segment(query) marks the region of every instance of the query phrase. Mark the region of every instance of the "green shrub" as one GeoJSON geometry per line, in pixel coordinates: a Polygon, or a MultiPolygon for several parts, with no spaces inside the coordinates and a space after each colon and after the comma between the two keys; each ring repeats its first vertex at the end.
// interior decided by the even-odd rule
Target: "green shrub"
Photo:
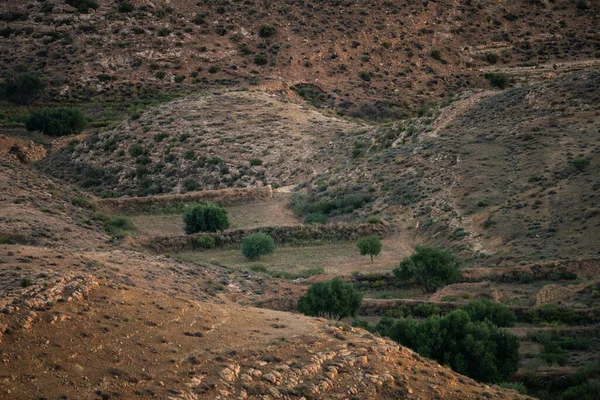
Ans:
{"type": "Polygon", "coordinates": [[[79,12],[86,13],[91,9],[96,9],[99,7],[97,1],[95,0],[66,0],[66,3],[76,8],[79,12]]]}
{"type": "Polygon", "coordinates": [[[104,228],[108,234],[115,238],[120,239],[126,236],[131,232],[136,230],[135,226],[131,220],[125,217],[118,216],[113,218],[109,219],[104,222],[104,228]]]}
{"type": "Polygon", "coordinates": [[[371,236],[359,239],[357,243],[357,247],[359,248],[361,255],[369,255],[371,258],[371,262],[373,262],[373,257],[379,255],[382,248],[382,244],[380,239],[376,236],[371,236]]]}
{"type": "Polygon", "coordinates": [[[16,104],[27,105],[32,103],[44,90],[44,84],[38,74],[29,72],[24,72],[14,77],[8,77],[0,86],[0,95],[4,98],[16,104]]]}
{"type": "Polygon", "coordinates": [[[241,251],[244,256],[250,260],[255,260],[259,259],[261,255],[264,255],[273,253],[275,249],[275,243],[272,237],[267,234],[260,232],[256,233],[250,234],[242,238],[241,251]]]}
{"type": "Polygon", "coordinates": [[[337,277],[332,280],[315,283],[309,287],[306,295],[301,297],[298,302],[298,311],[306,315],[341,319],[347,317],[355,317],[362,303],[362,295],[355,290],[354,286],[350,283],[344,282],[343,278],[337,277]]]}
{"type": "Polygon", "coordinates": [[[211,236],[201,236],[196,239],[196,243],[200,248],[207,249],[214,248],[215,246],[215,238],[211,236]]]}
{"type": "Polygon", "coordinates": [[[226,210],[214,204],[197,204],[187,207],[184,213],[183,219],[185,226],[185,230],[186,234],[191,234],[199,232],[213,232],[222,231],[230,226],[226,210]]]}
{"type": "Polygon", "coordinates": [[[578,171],[584,171],[586,168],[590,163],[590,159],[588,158],[579,158],[581,159],[576,159],[571,162],[571,165],[578,171]]]}
{"type": "Polygon", "coordinates": [[[501,388],[514,390],[520,393],[520,394],[527,395],[527,390],[524,384],[520,382],[502,382],[497,384],[497,386],[501,387],[501,388]]]}
{"type": "Polygon", "coordinates": [[[510,79],[508,75],[503,73],[486,73],[485,77],[490,83],[492,87],[497,87],[495,88],[503,89],[507,88],[510,83],[510,79]]]}
{"type": "Polygon", "coordinates": [[[429,317],[423,324],[411,319],[401,319],[392,324],[388,321],[384,324],[378,324],[376,331],[381,334],[389,337],[403,345],[410,347],[424,357],[432,358],[460,373],[485,382],[501,382],[506,380],[517,370],[519,359],[519,341],[516,336],[500,329],[488,321],[472,321],[467,313],[463,310],[456,310],[443,317],[435,316],[429,317]]]}
{"type": "Polygon", "coordinates": [[[263,164],[263,162],[262,160],[257,158],[254,158],[250,160],[250,165],[253,166],[259,166],[263,164]]]}
{"type": "Polygon", "coordinates": [[[254,58],[254,63],[259,66],[262,66],[267,64],[268,63],[268,59],[265,54],[260,53],[262,54],[256,54],[254,58]]]}
{"type": "Polygon", "coordinates": [[[264,24],[260,26],[259,31],[259,36],[263,38],[267,38],[273,36],[275,33],[275,27],[272,25],[266,24],[264,24]]]}
{"type": "Polygon", "coordinates": [[[95,210],[97,209],[97,205],[93,200],[86,196],[82,195],[74,196],[71,200],[71,204],[72,204],[77,207],[86,208],[91,210],[95,210]]]}
{"type": "Polygon", "coordinates": [[[516,316],[509,308],[502,304],[498,303],[494,303],[488,300],[477,300],[475,301],[471,301],[468,305],[463,308],[469,315],[472,321],[483,321],[487,320],[499,327],[512,327],[517,320],[516,316]]]}
{"type": "Polygon", "coordinates": [[[415,253],[401,262],[400,266],[392,271],[399,280],[413,282],[421,287],[425,293],[432,293],[442,286],[456,282],[459,277],[460,260],[450,251],[430,246],[420,245],[415,248],[415,253]]]}
{"type": "Polygon", "coordinates": [[[327,215],[326,215],[322,213],[310,213],[305,216],[304,221],[305,224],[326,224],[328,219],[327,215]]]}
{"type": "Polygon", "coordinates": [[[128,13],[133,12],[135,8],[133,4],[132,4],[128,1],[120,1],[118,4],[118,11],[122,13],[128,13]]]}
{"type": "Polygon", "coordinates": [[[43,108],[31,112],[25,124],[28,131],[40,131],[46,135],[55,136],[61,136],[68,135],[80,132],[85,128],[86,123],[85,118],[81,110],[73,108],[43,108]]]}
{"type": "Polygon", "coordinates": [[[192,178],[188,178],[183,181],[182,186],[185,192],[195,191],[200,189],[201,187],[200,183],[192,178]]]}

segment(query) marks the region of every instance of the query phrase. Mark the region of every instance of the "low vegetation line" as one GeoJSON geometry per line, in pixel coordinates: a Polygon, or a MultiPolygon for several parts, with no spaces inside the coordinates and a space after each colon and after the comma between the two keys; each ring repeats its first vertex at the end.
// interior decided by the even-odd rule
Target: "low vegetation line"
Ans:
{"type": "Polygon", "coordinates": [[[208,202],[215,203],[221,206],[225,206],[249,202],[260,199],[268,199],[273,197],[273,191],[270,185],[261,187],[237,188],[200,191],[174,195],[165,195],[142,197],[127,197],[102,199],[98,200],[98,205],[107,212],[130,213],[137,214],[141,213],[154,212],[158,210],[181,209],[185,204],[208,202]]]}
{"type": "Polygon", "coordinates": [[[280,244],[314,240],[349,241],[373,235],[384,236],[389,230],[384,224],[329,224],[327,225],[307,225],[262,227],[250,229],[242,229],[216,233],[204,233],[182,236],[150,237],[140,238],[139,243],[145,248],[159,253],[195,250],[202,250],[215,247],[238,246],[246,235],[259,232],[265,233],[272,237],[275,242],[280,244]],[[208,241],[204,238],[208,237],[214,239],[208,241]],[[205,245],[209,242],[210,246],[205,245]]]}

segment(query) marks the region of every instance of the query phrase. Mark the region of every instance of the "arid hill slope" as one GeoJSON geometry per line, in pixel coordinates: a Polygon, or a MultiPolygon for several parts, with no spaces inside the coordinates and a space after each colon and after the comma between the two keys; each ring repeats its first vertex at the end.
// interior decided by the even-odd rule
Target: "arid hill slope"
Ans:
{"type": "MultiPolygon", "coordinates": [[[[14,216],[32,214],[39,229],[52,232],[62,245],[52,247],[20,244],[23,238],[2,236],[0,248],[0,354],[2,361],[0,397],[4,399],[42,398],[84,399],[137,398],[183,399],[220,398],[276,399],[281,398],[401,398],[414,399],[432,396],[443,399],[492,398],[512,399],[525,398],[516,392],[476,383],[385,339],[377,338],[360,329],[337,327],[324,320],[252,307],[253,302],[273,295],[284,296],[292,289],[290,284],[216,266],[200,266],[135,252],[106,243],[106,237],[89,228],[76,226],[84,211],[71,210],[69,219],[65,215],[72,205],[56,193],[51,202],[23,201],[14,216]],[[58,217],[42,210],[62,208],[58,217]]],[[[3,201],[8,204],[39,197],[49,180],[19,166],[3,166],[3,171],[18,190],[3,190],[3,201]]],[[[4,220],[3,228],[13,228],[13,222],[4,220]]],[[[69,194],[70,188],[61,184],[61,190],[69,194]]]]}
{"type": "Polygon", "coordinates": [[[184,0],[154,1],[140,0],[125,2],[134,6],[132,11],[121,8],[115,0],[99,0],[99,9],[81,13],[61,0],[27,3],[17,0],[9,0],[2,3],[0,18],[0,45],[2,70],[13,71],[23,66],[41,73],[51,85],[51,93],[86,98],[102,95],[113,97],[129,96],[160,91],[184,91],[208,84],[254,85],[285,90],[292,85],[310,83],[313,90],[308,95],[319,103],[343,110],[354,109],[361,104],[377,102],[384,108],[391,105],[392,113],[401,114],[409,107],[470,88],[487,85],[482,76],[488,70],[514,70],[520,80],[539,79],[574,70],[598,67],[600,39],[597,23],[599,10],[597,2],[592,1],[587,9],[579,8],[572,0],[518,2],[505,0],[461,1],[298,1],[206,1],[184,0]],[[274,27],[274,33],[260,29],[264,24],[274,27]],[[546,64],[542,74],[530,68],[546,64]]]}

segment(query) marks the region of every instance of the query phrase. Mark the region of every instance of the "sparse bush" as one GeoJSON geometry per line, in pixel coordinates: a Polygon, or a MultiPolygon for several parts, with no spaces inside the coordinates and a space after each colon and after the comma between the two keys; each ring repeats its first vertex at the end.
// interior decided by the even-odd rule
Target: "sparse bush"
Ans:
{"type": "Polygon", "coordinates": [[[420,245],[415,248],[416,252],[408,258],[402,261],[399,267],[393,270],[394,275],[399,279],[405,281],[413,282],[420,286],[424,292],[429,293],[435,292],[439,287],[456,282],[459,277],[460,260],[450,251],[430,246],[420,245]]]}
{"type": "Polygon", "coordinates": [[[263,38],[267,38],[273,36],[275,33],[275,28],[273,25],[265,24],[260,26],[259,31],[259,36],[263,38]]]}
{"type": "Polygon", "coordinates": [[[14,77],[8,77],[0,86],[0,95],[4,98],[16,104],[27,105],[32,103],[43,91],[45,85],[38,74],[29,72],[24,72],[14,77]]]}
{"type": "Polygon", "coordinates": [[[492,87],[497,87],[495,88],[503,89],[507,88],[510,83],[510,79],[508,75],[503,73],[486,73],[485,77],[490,83],[492,87]]]}
{"type": "Polygon", "coordinates": [[[104,227],[107,233],[116,239],[120,239],[128,235],[131,232],[136,230],[135,226],[129,218],[118,216],[113,218],[109,219],[104,222],[104,227]]]}
{"type": "Polygon", "coordinates": [[[40,131],[46,135],[55,136],[62,136],[81,132],[85,127],[86,123],[85,118],[81,110],[73,108],[45,108],[32,111],[29,116],[25,124],[28,131],[40,131]]]}
{"type": "Polygon", "coordinates": [[[191,178],[189,178],[184,180],[182,186],[184,191],[187,192],[199,190],[201,186],[199,182],[191,178]]]}
{"type": "Polygon", "coordinates": [[[211,236],[201,236],[196,239],[196,242],[199,248],[208,249],[215,247],[215,238],[211,236]]]}
{"type": "Polygon", "coordinates": [[[322,213],[310,213],[312,214],[307,214],[304,219],[304,223],[307,224],[326,224],[328,219],[327,215],[326,215],[322,213]]]}
{"type": "Polygon", "coordinates": [[[66,3],[71,6],[75,7],[78,11],[82,13],[86,13],[91,9],[97,9],[99,6],[96,0],[66,0],[66,3]]]}
{"type": "Polygon", "coordinates": [[[502,382],[497,385],[497,386],[502,387],[501,388],[514,390],[520,393],[520,394],[527,395],[527,390],[524,384],[520,382],[502,382]]]}
{"type": "Polygon", "coordinates": [[[430,56],[434,59],[440,61],[441,61],[442,57],[441,58],[441,53],[439,49],[433,49],[432,51],[431,49],[430,56]]]}
{"type": "Polygon", "coordinates": [[[254,158],[250,160],[250,165],[253,166],[259,166],[263,164],[263,162],[262,160],[257,158],[254,158]]]}
{"type": "Polygon", "coordinates": [[[343,278],[337,277],[330,281],[319,282],[310,286],[306,295],[301,297],[298,302],[298,311],[306,315],[341,319],[347,317],[355,317],[362,303],[362,295],[355,290],[354,286],[350,283],[344,282],[343,278]]]}
{"type": "Polygon", "coordinates": [[[241,250],[243,255],[250,260],[255,260],[259,259],[261,255],[264,255],[273,253],[275,249],[275,243],[272,237],[267,234],[260,232],[256,233],[250,234],[243,238],[241,246],[241,250]]]}
{"type": "Polygon", "coordinates": [[[74,196],[71,200],[71,204],[72,204],[77,207],[90,209],[91,210],[95,210],[97,209],[97,205],[93,200],[86,196],[82,195],[74,196]]]}
{"type": "Polygon", "coordinates": [[[185,234],[191,234],[199,232],[212,232],[223,231],[229,227],[229,222],[226,210],[214,204],[197,204],[188,207],[185,211],[183,218],[185,226],[185,234]]]}
{"type": "Polygon", "coordinates": [[[376,236],[369,236],[371,237],[362,238],[358,240],[357,245],[360,251],[360,255],[369,255],[371,258],[371,262],[373,262],[373,257],[379,255],[382,248],[382,244],[380,239],[376,236]]]}

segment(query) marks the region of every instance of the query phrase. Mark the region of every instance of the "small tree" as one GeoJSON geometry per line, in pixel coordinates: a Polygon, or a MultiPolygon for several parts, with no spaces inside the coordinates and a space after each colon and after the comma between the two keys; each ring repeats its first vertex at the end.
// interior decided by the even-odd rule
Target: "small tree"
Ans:
{"type": "Polygon", "coordinates": [[[333,278],[333,280],[315,283],[309,287],[306,295],[301,297],[298,302],[298,311],[306,315],[333,318],[337,318],[338,321],[346,317],[355,317],[362,304],[362,295],[355,290],[354,286],[350,283],[345,282],[339,277],[333,278]]]}
{"type": "Polygon", "coordinates": [[[415,253],[402,261],[398,268],[393,270],[394,275],[401,280],[412,281],[421,287],[425,293],[431,293],[436,291],[439,287],[456,282],[459,277],[460,260],[450,251],[430,246],[422,245],[415,248],[415,253]]]}
{"type": "Polygon", "coordinates": [[[184,214],[183,218],[185,225],[185,230],[186,234],[191,234],[199,232],[214,232],[221,231],[229,227],[229,222],[226,210],[214,204],[197,204],[187,208],[184,214]]]}
{"type": "Polygon", "coordinates": [[[259,232],[260,233],[255,233],[245,236],[242,241],[241,250],[243,255],[250,260],[257,260],[261,257],[259,256],[273,253],[275,249],[275,243],[272,237],[265,233],[259,232]]]}
{"type": "Polygon", "coordinates": [[[360,250],[360,255],[370,255],[371,259],[371,262],[373,262],[373,257],[380,254],[382,248],[382,244],[380,239],[376,236],[369,236],[371,237],[362,238],[358,240],[357,245],[360,250]]]}
{"type": "Polygon", "coordinates": [[[55,136],[62,136],[81,132],[85,127],[86,123],[84,115],[79,109],[71,108],[45,108],[43,109],[35,110],[31,112],[28,118],[25,122],[26,129],[29,131],[40,131],[46,135],[55,136]]]}
{"type": "Polygon", "coordinates": [[[40,95],[44,89],[44,84],[37,73],[24,72],[15,77],[7,78],[4,83],[1,84],[0,88],[0,92],[3,97],[16,104],[27,105],[32,103],[34,99],[40,95]]]}

